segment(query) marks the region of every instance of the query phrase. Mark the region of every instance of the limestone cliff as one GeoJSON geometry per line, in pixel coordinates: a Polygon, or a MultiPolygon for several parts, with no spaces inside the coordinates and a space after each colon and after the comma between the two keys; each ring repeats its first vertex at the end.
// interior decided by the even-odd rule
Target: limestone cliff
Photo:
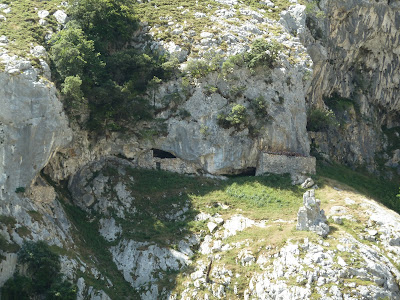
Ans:
{"type": "Polygon", "coordinates": [[[313,80],[307,98],[308,103],[313,106],[322,107],[329,104],[329,97],[336,97],[336,102],[341,97],[351,99],[354,105],[348,109],[333,108],[343,124],[342,128],[323,133],[316,134],[313,139],[318,148],[336,160],[352,165],[366,165],[372,170],[377,168],[376,161],[382,160],[399,172],[397,158],[392,162],[396,150],[391,144],[399,137],[400,116],[399,87],[399,25],[400,12],[398,1],[319,1],[320,10],[319,18],[310,15],[307,20],[307,25],[312,34],[305,42],[314,62],[314,69],[313,80]]]}
{"type": "MultiPolygon", "coordinates": [[[[309,154],[354,166],[364,166],[388,176],[400,173],[400,122],[399,67],[400,5],[393,1],[322,1],[306,6],[295,2],[261,1],[255,6],[248,6],[249,1],[219,0],[205,6],[185,9],[177,4],[178,15],[169,14],[151,22],[144,20],[129,45],[138,49],[151,49],[177,59],[179,75],[144,95],[153,106],[156,121],[137,122],[129,133],[108,132],[104,135],[93,135],[67,118],[50,75],[46,51],[41,46],[31,47],[28,57],[13,56],[4,48],[12,39],[2,36],[0,40],[0,58],[3,68],[0,73],[0,233],[7,247],[0,250],[0,286],[13,275],[16,265],[16,249],[26,240],[44,240],[60,249],[63,272],[69,280],[77,283],[79,299],[120,299],[121,295],[133,299],[207,299],[212,298],[291,299],[319,297],[336,299],[383,298],[399,299],[400,216],[348,187],[327,179],[309,180],[322,201],[313,200],[328,212],[328,225],[324,224],[324,239],[310,232],[295,232],[295,221],[303,190],[290,184],[305,181],[302,175],[315,173],[315,159],[309,154]],[[279,44],[279,50],[270,65],[233,65],[223,70],[222,65],[232,57],[250,52],[252,43],[260,39],[279,44]],[[332,112],[335,121],[310,132],[310,112],[317,110],[332,112]],[[255,179],[227,178],[221,175],[291,173],[293,178],[266,176],[255,179]],[[197,77],[193,68],[199,62],[208,64],[218,58],[208,73],[197,77]],[[203,25],[195,29],[180,17],[188,14],[203,25]],[[272,19],[271,14],[280,11],[280,21],[272,19]],[[392,171],[383,170],[383,164],[392,171]]],[[[40,25],[44,24],[48,13],[40,12],[40,25]]],[[[63,20],[61,24],[67,23],[67,14],[57,9],[63,20]]],[[[0,10],[7,10],[7,4],[1,4],[0,10]]]]}

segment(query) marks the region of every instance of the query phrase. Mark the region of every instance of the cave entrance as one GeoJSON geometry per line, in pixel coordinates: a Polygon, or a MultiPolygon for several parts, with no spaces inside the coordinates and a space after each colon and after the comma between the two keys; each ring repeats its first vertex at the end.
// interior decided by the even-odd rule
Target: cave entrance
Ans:
{"type": "Polygon", "coordinates": [[[153,153],[153,157],[155,158],[168,159],[176,158],[176,156],[169,152],[158,149],[152,149],[153,153]]]}
{"type": "Polygon", "coordinates": [[[249,167],[244,169],[239,170],[235,170],[230,174],[223,174],[224,176],[235,177],[256,176],[256,167],[249,167]]]}

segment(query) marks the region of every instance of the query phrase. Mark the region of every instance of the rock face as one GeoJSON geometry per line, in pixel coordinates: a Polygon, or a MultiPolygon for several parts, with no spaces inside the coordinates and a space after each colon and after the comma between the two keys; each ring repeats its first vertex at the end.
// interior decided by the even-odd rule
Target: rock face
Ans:
{"type": "Polygon", "coordinates": [[[315,292],[323,299],[360,299],[364,298],[371,299],[381,299],[386,297],[390,299],[398,299],[400,295],[397,283],[399,272],[386,257],[373,248],[357,241],[350,234],[345,234],[338,242],[335,250],[328,250],[320,245],[311,243],[307,240],[302,244],[288,244],[281,249],[278,256],[269,270],[252,278],[247,292],[255,299],[310,299],[312,294],[311,285],[315,285],[315,292]],[[354,259],[358,259],[363,262],[362,267],[355,266],[341,258],[346,257],[350,252],[354,259]],[[358,285],[350,281],[353,277],[371,283],[367,285],[358,285]],[[279,278],[292,278],[299,284],[294,286],[279,278]],[[337,269],[335,265],[341,266],[337,269]]]}
{"type": "MultiPolygon", "coordinates": [[[[312,138],[317,150],[328,155],[335,160],[353,165],[362,164],[367,164],[370,169],[374,169],[375,159],[379,152],[386,151],[386,155],[379,157],[385,161],[389,160],[396,148],[391,147],[389,139],[398,139],[400,127],[400,96],[398,87],[400,80],[399,74],[400,64],[399,58],[400,48],[398,42],[400,38],[400,10],[396,1],[362,1],[356,0],[346,1],[338,0],[336,1],[321,1],[319,7],[323,10],[319,14],[319,18],[313,17],[307,17],[307,24],[312,34],[305,43],[314,62],[314,71],[312,84],[307,99],[309,103],[318,107],[330,106],[343,127],[312,138]],[[352,103],[346,108],[338,107],[326,100],[333,96],[336,103],[340,97],[350,99],[352,103]],[[391,130],[397,133],[397,137],[389,134],[391,130]]],[[[394,170],[398,170],[397,166],[393,166],[394,170]]]]}
{"type": "Polygon", "coordinates": [[[190,113],[190,117],[183,120],[172,118],[168,120],[168,136],[160,142],[160,148],[173,153],[178,157],[185,160],[198,163],[207,172],[214,174],[220,174],[239,173],[249,167],[255,168],[259,163],[260,150],[275,152],[282,151],[297,153],[305,156],[309,155],[309,143],[306,133],[306,109],[304,100],[303,69],[299,67],[294,67],[282,61],[283,65],[270,71],[270,81],[266,83],[264,74],[256,75],[251,75],[249,70],[236,70],[234,75],[240,78],[234,85],[243,87],[242,95],[232,99],[229,89],[229,83],[223,80],[217,80],[216,85],[221,92],[208,95],[203,88],[208,85],[216,84],[214,76],[207,79],[193,90],[193,94],[181,107],[190,113]],[[218,125],[218,116],[222,113],[230,114],[232,107],[237,104],[243,105],[249,115],[248,118],[255,127],[260,126],[257,138],[250,136],[255,134],[247,126],[240,129],[231,128],[225,129],[218,125]],[[262,98],[269,111],[269,116],[264,116],[264,119],[258,120],[251,108],[251,103],[262,98]]]}
{"type": "Polygon", "coordinates": [[[325,223],[326,219],[324,211],[320,209],[320,200],[316,199],[314,190],[309,190],[304,193],[303,198],[303,202],[304,206],[299,209],[298,214],[298,222],[296,226],[297,230],[309,230],[315,232],[320,235],[324,237],[329,233],[329,226],[325,223]]]}
{"type": "MultiPolygon", "coordinates": [[[[129,241],[125,240],[114,247],[110,248],[114,261],[117,266],[123,273],[125,279],[135,288],[145,288],[158,280],[159,276],[156,273],[163,271],[177,271],[188,264],[190,261],[188,256],[181,252],[171,249],[163,247],[163,248],[148,243],[138,242],[131,240],[129,241]]],[[[158,292],[155,296],[157,297],[158,292]]]]}
{"type": "Polygon", "coordinates": [[[53,84],[43,79],[38,80],[39,72],[33,68],[29,61],[17,59],[16,57],[10,57],[6,55],[0,56],[6,64],[5,72],[0,73],[0,175],[0,199],[5,200],[16,194],[15,190],[19,187],[28,188],[40,170],[47,164],[53,153],[70,142],[72,137],[72,133],[68,126],[68,121],[63,111],[62,105],[56,95],[56,90],[53,84]]]}

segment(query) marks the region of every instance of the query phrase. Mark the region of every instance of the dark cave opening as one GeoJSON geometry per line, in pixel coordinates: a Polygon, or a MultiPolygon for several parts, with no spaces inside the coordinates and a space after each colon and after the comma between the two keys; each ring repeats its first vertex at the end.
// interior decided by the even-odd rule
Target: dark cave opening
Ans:
{"type": "Polygon", "coordinates": [[[153,153],[153,157],[164,159],[167,159],[176,158],[176,156],[169,152],[158,149],[152,149],[153,153]]]}
{"type": "Polygon", "coordinates": [[[223,174],[224,176],[235,177],[256,176],[256,167],[246,167],[248,168],[238,170],[234,170],[232,173],[228,174],[223,174]]]}

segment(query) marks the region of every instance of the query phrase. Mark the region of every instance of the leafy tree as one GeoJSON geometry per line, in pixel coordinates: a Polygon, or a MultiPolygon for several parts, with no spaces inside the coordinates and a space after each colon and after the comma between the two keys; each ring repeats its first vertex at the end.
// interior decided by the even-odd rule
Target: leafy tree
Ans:
{"type": "Polygon", "coordinates": [[[6,300],[28,300],[32,298],[30,298],[34,293],[34,287],[31,278],[26,277],[18,274],[15,274],[13,277],[6,281],[4,285],[1,289],[1,299],[6,300]]]}
{"type": "Polygon", "coordinates": [[[104,63],[100,59],[100,54],[94,50],[94,42],[88,39],[82,29],[74,22],[70,22],[66,28],[55,35],[51,41],[51,57],[58,72],[64,81],[67,76],[78,76],[86,86],[100,81],[96,80],[104,67],[104,63]]]}
{"type": "Polygon", "coordinates": [[[68,11],[68,14],[79,23],[84,32],[88,35],[89,38],[96,42],[98,48],[110,52],[116,49],[119,49],[127,43],[138,26],[138,22],[134,14],[132,1],[124,0],[74,0],[68,11]]]}
{"type": "Polygon", "coordinates": [[[71,300],[76,299],[76,287],[69,282],[62,279],[60,271],[61,267],[59,256],[52,251],[46,243],[42,241],[34,242],[29,241],[24,243],[18,254],[18,263],[26,266],[26,276],[17,273],[5,283],[1,290],[1,298],[8,300],[50,299],[56,299],[71,300]]]}
{"type": "Polygon", "coordinates": [[[70,76],[66,77],[64,82],[62,85],[62,93],[67,96],[71,99],[76,101],[77,102],[81,101],[84,95],[81,89],[82,81],[79,75],[75,75],[77,76],[70,76]]]}
{"type": "Polygon", "coordinates": [[[178,64],[176,58],[172,60],[167,60],[166,56],[150,52],[140,52],[134,49],[126,47],[138,25],[134,14],[132,1],[127,0],[73,0],[68,11],[72,21],[68,22],[66,27],[51,40],[51,58],[56,71],[52,74],[59,74],[58,85],[65,97],[66,109],[69,115],[79,120],[82,105],[88,105],[89,111],[89,117],[84,125],[92,131],[100,132],[106,130],[120,131],[130,127],[133,122],[152,118],[152,107],[145,98],[148,87],[152,88],[154,96],[155,83],[154,78],[165,79],[173,75],[178,64]]]}
{"type": "Polygon", "coordinates": [[[44,241],[34,242],[29,241],[25,242],[21,249],[18,253],[18,262],[22,264],[26,264],[27,266],[28,275],[32,278],[32,283],[39,294],[45,291],[50,288],[56,277],[60,271],[61,267],[58,255],[54,253],[50,250],[48,245],[44,241]]]}

